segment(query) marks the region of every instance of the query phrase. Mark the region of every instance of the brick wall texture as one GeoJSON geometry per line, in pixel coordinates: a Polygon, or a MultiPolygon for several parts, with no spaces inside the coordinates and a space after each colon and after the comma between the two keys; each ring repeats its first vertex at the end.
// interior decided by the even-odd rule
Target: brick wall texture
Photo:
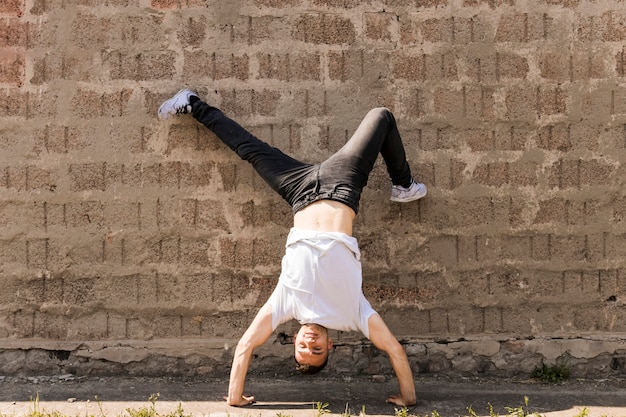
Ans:
{"type": "MultiPolygon", "coordinates": [[[[414,174],[430,188],[427,199],[400,206],[389,201],[389,183],[380,158],[368,184],[354,230],[363,251],[364,292],[407,349],[415,372],[523,373],[542,363],[565,361],[578,373],[626,373],[626,10],[623,3],[605,0],[368,0],[4,0],[0,8],[0,375],[29,372],[225,374],[234,345],[275,285],[291,219],[291,209],[209,131],[188,116],[160,123],[155,116],[159,104],[183,86],[190,86],[259,137],[299,159],[316,163],[340,148],[370,108],[385,105],[396,115],[414,174]]],[[[387,373],[389,363],[358,334],[334,334],[338,344],[328,372],[387,373]]],[[[286,359],[292,347],[280,343],[295,327],[289,323],[260,351],[251,371],[266,369],[286,359]]]]}

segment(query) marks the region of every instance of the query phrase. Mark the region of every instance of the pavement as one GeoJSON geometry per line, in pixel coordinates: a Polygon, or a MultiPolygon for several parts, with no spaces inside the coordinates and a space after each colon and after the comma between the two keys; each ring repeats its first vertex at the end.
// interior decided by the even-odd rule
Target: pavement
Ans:
{"type": "MultiPolygon", "coordinates": [[[[107,417],[130,416],[129,410],[150,410],[153,396],[156,414],[164,416],[181,408],[185,416],[242,417],[322,417],[316,403],[329,403],[325,408],[333,415],[358,417],[363,411],[366,416],[396,416],[398,407],[385,403],[386,396],[397,392],[397,383],[394,379],[382,377],[331,377],[319,374],[311,377],[293,375],[285,377],[249,376],[245,392],[256,396],[257,402],[251,406],[238,408],[228,406],[223,399],[228,387],[227,379],[120,377],[77,377],[70,375],[22,378],[0,376],[0,417],[14,417],[28,415],[39,417],[107,417]],[[45,416],[33,412],[53,414],[45,416]]],[[[435,417],[513,415],[520,417],[533,413],[553,417],[626,417],[626,379],[572,380],[559,384],[545,384],[530,380],[428,376],[416,376],[417,405],[408,408],[408,415],[435,417]],[[524,407],[521,413],[515,412],[518,407],[524,407]],[[526,409],[525,396],[529,401],[526,409]]]]}

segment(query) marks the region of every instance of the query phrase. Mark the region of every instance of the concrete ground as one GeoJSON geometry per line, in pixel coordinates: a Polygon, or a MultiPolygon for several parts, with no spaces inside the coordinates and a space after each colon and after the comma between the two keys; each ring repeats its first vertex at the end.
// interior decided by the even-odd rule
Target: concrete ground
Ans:
{"type": "MultiPolygon", "coordinates": [[[[229,407],[222,399],[228,388],[228,380],[205,380],[184,378],[76,377],[66,375],[54,377],[22,378],[0,377],[0,417],[20,416],[33,411],[58,412],[66,416],[103,417],[129,416],[127,409],[137,410],[150,407],[149,397],[153,394],[160,394],[155,405],[157,414],[163,415],[174,412],[180,404],[185,415],[201,416],[284,417],[320,417],[314,406],[318,402],[328,403],[328,408],[334,415],[349,414],[356,417],[364,409],[366,416],[394,416],[395,407],[384,402],[387,395],[396,393],[397,381],[387,378],[355,378],[319,376],[308,377],[298,376],[274,378],[251,376],[248,381],[246,392],[255,395],[258,402],[251,406],[243,408],[229,407]],[[38,404],[32,400],[39,397],[38,404]]],[[[554,417],[626,417],[626,380],[618,379],[587,381],[577,380],[558,385],[538,383],[530,380],[504,380],[488,378],[473,378],[469,379],[417,376],[416,381],[418,403],[407,411],[412,415],[423,416],[436,412],[443,417],[469,416],[468,406],[479,416],[488,416],[490,403],[499,416],[510,414],[506,407],[516,408],[524,405],[524,395],[529,399],[529,412],[554,417]]]]}

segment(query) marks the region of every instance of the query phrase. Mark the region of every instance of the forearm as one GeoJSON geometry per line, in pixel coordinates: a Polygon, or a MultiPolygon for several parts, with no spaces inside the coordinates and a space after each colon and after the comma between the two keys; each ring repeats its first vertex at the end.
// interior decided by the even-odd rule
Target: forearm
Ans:
{"type": "Polygon", "coordinates": [[[389,330],[381,318],[377,313],[370,317],[368,322],[370,333],[369,337],[376,347],[386,352],[389,356],[393,368],[398,379],[400,391],[400,395],[395,395],[388,398],[387,402],[393,403],[397,405],[405,406],[414,405],[416,401],[415,389],[412,372],[406,353],[403,347],[389,330]]]}
{"type": "Polygon", "coordinates": [[[243,346],[239,343],[236,349],[230,374],[230,378],[227,402],[230,405],[239,405],[243,396],[247,372],[251,361],[253,349],[249,346],[243,346]]]}
{"type": "Polygon", "coordinates": [[[268,338],[272,331],[272,314],[270,304],[265,304],[257,314],[255,318],[238,343],[234,354],[230,377],[228,396],[226,399],[229,405],[238,406],[242,406],[254,402],[254,396],[244,396],[244,389],[246,376],[251,362],[254,349],[264,343],[268,338]]]}
{"type": "Polygon", "coordinates": [[[393,353],[390,353],[390,360],[397,377],[401,395],[406,403],[405,405],[414,405],[416,402],[415,386],[412,371],[406,353],[401,345],[398,344],[398,348],[394,349],[393,353]]]}

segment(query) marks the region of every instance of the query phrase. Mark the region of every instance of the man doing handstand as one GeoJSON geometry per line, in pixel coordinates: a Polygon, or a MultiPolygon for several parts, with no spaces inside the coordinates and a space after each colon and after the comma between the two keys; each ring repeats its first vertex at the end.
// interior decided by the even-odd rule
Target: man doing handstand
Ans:
{"type": "Polygon", "coordinates": [[[391,182],[391,200],[398,202],[414,201],[426,195],[426,186],[413,180],[394,116],[387,108],[375,108],[367,114],[350,140],[336,153],[322,163],[310,164],[296,160],[258,139],[220,111],[202,101],[193,90],[183,89],[162,104],[158,111],[159,119],[167,119],[172,115],[190,113],[244,160],[249,162],[263,179],[291,205],[294,215],[293,226],[288,235],[278,284],[269,299],[259,311],[237,345],[232,364],[227,402],[235,407],[253,403],[255,397],[244,395],[245,380],[254,350],[265,342],[278,325],[294,318],[302,325],[294,339],[296,368],[303,373],[314,373],[325,367],[332,344],[327,328],[342,331],[360,330],[375,346],[388,354],[399,383],[400,394],[390,396],[386,401],[401,406],[415,405],[416,398],[412,371],[404,349],[363,295],[360,253],[357,241],[352,235],[353,220],[358,212],[361,193],[379,154],[383,156],[391,182]]]}

